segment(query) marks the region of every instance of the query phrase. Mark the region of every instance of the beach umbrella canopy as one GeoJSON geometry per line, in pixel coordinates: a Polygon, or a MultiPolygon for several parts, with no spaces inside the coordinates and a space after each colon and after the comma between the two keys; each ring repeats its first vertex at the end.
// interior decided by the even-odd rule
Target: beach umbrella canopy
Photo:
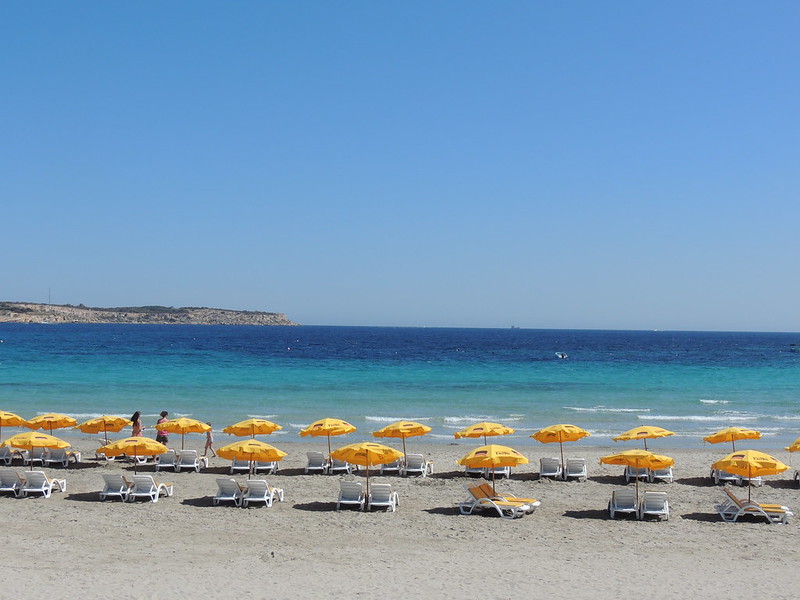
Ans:
{"type": "Polygon", "coordinates": [[[481,422],[472,425],[454,434],[455,439],[468,438],[478,438],[483,437],[485,442],[487,437],[492,436],[497,436],[513,434],[515,430],[511,428],[498,423],[490,422],[481,422]]]}
{"type": "Polygon", "coordinates": [[[125,427],[131,425],[131,420],[121,417],[104,415],[102,416],[90,419],[76,426],[81,432],[89,434],[97,434],[103,431],[106,444],[108,443],[107,432],[119,432],[125,427]]]}
{"type": "Polygon", "coordinates": [[[1,445],[23,449],[31,451],[35,448],[61,449],[70,447],[70,443],[59,438],[45,433],[35,432],[27,432],[13,435],[1,445]]]}
{"type": "Polygon", "coordinates": [[[0,411],[0,441],[2,438],[2,427],[17,427],[26,424],[26,420],[19,416],[13,413],[5,411],[0,411]]]}
{"type": "MultiPolygon", "coordinates": [[[[492,468],[507,466],[513,467],[530,462],[526,457],[516,450],[512,448],[502,445],[492,444],[479,447],[473,450],[457,461],[459,464],[469,468],[492,468]]],[[[492,485],[494,490],[495,480],[494,469],[492,472],[492,485]]]]}
{"type": "MultiPolygon", "coordinates": [[[[636,449],[605,456],[600,458],[600,462],[604,464],[615,465],[620,465],[639,469],[643,468],[652,469],[664,469],[673,465],[675,460],[667,456],[655,454],[646,450],[642,450],[636,449]]],[[[638,504],[638,477],[635,477],[636,497],[638,504]]]]}
{"type": "Polygon", "coordinates": [[[339,448],[330,453],[331,458],[366,467],[366,494],[369,495],[369,467],[394,462],[403,456],[397,449],[374,442],[361,442],[339,448]]]}
{"type": "Polygon", "coordinates": [[[384,427],[377,431],[373,432],[373,437],[384,438],[398,438],[402,439],[403,447],[403,455],[406,455],[406,438],[425,435],[431,431],[431,427],[426,425],[411,421],[399,421],[384,427]]]}
{"type": "MultiPolygon", "coordinates": [[[[169,450],[167,447],[154,439],[141,436],[134,436],[115,441],[99,448],[97,452],[116,457],[122,455],[137,457],[138,456],[153,456],[165,453],[169,450]]],[[[134,469],[136,473],[137,464],[134,459],[134,469]]]]}
{"type": "Polygon", "coordinates": [[[267,443],[252,438],[247,440],[237,440],[237,441],[222,447],[217,450],[217,455],[225,459],[231,460],[235,459],[240,460],[246,460],[250,462],[252,473],[252,465],[254,461],[265,462],[281,461],[287,454],[287,453],[267,443]]]}
{"type": "Polygon", "coordinates": [[[159,423],[154,427],[159,431],[167,431],[168,433],[181,434],[182,438],[181,448],[184,448],[185,433],[204,433],[210,430],[212,426],[198,420],[189,418],[182,417],[165,421],[159,423]]]}
{"type": "Polygon", "coordinates": [[[630,430],[612,439],[615,441],[643,440],[644,444],[644,449],[647,450],[647,439],[660,438],[675,435],[674,432],[655,426],[642,426],[630,430]]]}
{"type": "Polygon", "coordinates": [[[328,440],[328,453],[330,454],[331,450],[330,441],[330,437],[348,434],[352,432],[356,431],[356,427],[343,420],[334,418],[325,418],[314,422],[298,433],[302,437],[310,436],[315,437],[327,436],[328,440]]]}
{"type": "Polygon", "coordinates": [[[26,421],[23,425],[31,429],[40,429],[49,431],[52,435],[52,430],[60,428],[73,427],[77,424],[77,420],[72,417],[66,415],[54,413],[39,415],[26,421]]]}
{"type": "Polygon", "coordinates": [[[735,451],[735,441],[746,439],[761,439],[761,434],[759,431],[737,427],[728,427],[708,436],[704,437],[704,441],[714,444],[726,442],[732,442],[732,450],[735,451]]]}
{"type": "MultiPolygon", "coordinates": [[[[712,464],[712,468],[724,471],[747,478],[751,478],[778,474],[788,469],[790,467],[777,459],[763,452],[754,450],[745,450],[732,453],[712,464]]],[[[748,484],[748,502],[750,499],[750,487],[748,484]]]]}
{"type": "Polygon", "coordinates": [[[590,433],[584,429],[570,424],[556,424],[544,428],[529,436],[542,443],[551,443],[558,442],[560,446],[561,460],[561,464],[564,465],[563,446],[563,442],[574,442],[586,437],[590,436],[590,433]]]}
{"type": "Polygon", "coordinates": [[[786,450],[790,452],[796,452],[800,451],[800,438],[796,439],[791,446],[785,447],[785,451],[786,450]]]}
{"type": "Polygon", "coordinates": [[[281,430],[282,426],[265,419],[254,418],[250,418],[228,426],[223,429],[223,433],[225,433],[241,437],[248,436],[254,437],[256,434],[263,435],[270,434],[277,430],[281,430]]]}

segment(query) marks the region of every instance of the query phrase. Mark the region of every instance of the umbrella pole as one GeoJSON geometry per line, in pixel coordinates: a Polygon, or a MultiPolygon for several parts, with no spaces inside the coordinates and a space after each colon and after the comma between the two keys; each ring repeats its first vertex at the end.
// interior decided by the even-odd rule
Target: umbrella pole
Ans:
{"type": "Polygon", "coordinates": [[[566,480],[566,476],[563,449],[562,433],[563,432],[559,431],[559,440],[560,450],[561,462],[562,476],[561,474],[562,480],[566,480]]]}
{"type": "Polygon", "coordinates": [[[368,503],[369,495],[369,458],[368,460],[369,455],[367,454],[366,475],[366,494],[365,499],[368,503]]]}
{"type": "Polygon", "coordinates": [[[183,434],[182,435],[182,443],[181,448],[183,451],[184,447],[185,433],[183,434]]]}
{"type": "Polygon", "coordinates": [[[403,447],[404,461],[406,457],[406,441],[405,437],[402,437],[403,447]]]}
{"type": "Polygon", "coordinates": [[[495,486],[496,475],[494,466],[492,466],[492,482],[493,494],[496,495],[496,491],[495,486]]]}

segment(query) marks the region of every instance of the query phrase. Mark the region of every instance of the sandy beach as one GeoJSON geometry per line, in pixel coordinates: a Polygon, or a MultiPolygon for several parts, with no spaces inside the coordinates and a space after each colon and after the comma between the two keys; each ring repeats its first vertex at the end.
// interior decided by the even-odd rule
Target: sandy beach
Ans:
{"type": "MultiPolygon", "coordinates": [[[[287,500],[270,508],[212,507],[216,476],[228,474],[228,461],[215,457],[203,472],[155,473],[152,466],[140,469],[174,485],[174,495],[155,504],[97,500],[104,471],[133,474],[133,465],[123,462],[106,463],[94,459],[95,440],[86,438],[79,443],[84,462],[66,469],[45,469],[50,475],[67,478],[67,490],[48,499],[0,497],[6,545],[4,595],[36,596],[47,592],[70,598],[98,596],[104,589],[116,598],[155,598],[197,596],[208,598],[316,598],[371,597],[385,593],[410,598],[519,598],[542,594],[552,598],[615,598],[628,593],[656,598],[750,598],[755,594],[769,599],[794,598],[799,585],[795,569],[800,558],[800,531],[796,517],[787,526],[755,522],[723,523],[713,508],[724,496],[708,479],[709,464],[726,453],[727,447],[670,451],[676,462],[674,484],[644,484],[644,488],[668,491],[672,517],[667,521],[609,520],[606,505],[613,489],[623,487],[622,468],[599,464],[599,456],[636,446],[620,444],[606,448],[568,446],[567,455],[587,457],[590,480],[584,483],[538,480],[538,458],[557,454],[557,447],[520,448],[532,460],[497,486],[499,490],[542,500],[538,511],[521,519],[507,520],[494,516],[460,515],[454,503],[465,499],[468,480],[455,462],[475,444],[431,445],[412,439],[412,451],[423,452],[434,462],[434,474],[426,478],[374,477],[371,481],[390,481],[401,496],[397,513],[334,510],[339,478],[363,479],[363,473],[350,476],[304,475],[305,451],[325,449],[319,440],[280,444],[288,453],[278,474],[266,477],[273,486],[284,488],[287,500]]],[[[800,515],[800,494],[788,471],[751,490],[755,501],[787,505],[800,515]]],[[[200,448],[198,440],[186,440],[187,448],[200,448]]],[[[766,450],[788,461],[784,450],[766,450]]]]}

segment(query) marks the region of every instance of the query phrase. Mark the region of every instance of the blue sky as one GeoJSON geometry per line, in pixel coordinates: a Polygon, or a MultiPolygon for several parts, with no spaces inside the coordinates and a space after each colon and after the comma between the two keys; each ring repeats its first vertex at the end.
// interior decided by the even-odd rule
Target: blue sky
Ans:
{"type": "Polygon", "coordinates": [[[795,2],[350,2],[6,2],[0,5],[0,131],[0,172],[5,256],[0,264],[0,299],[110,306],[157,304],[278,311],[304,324],[799,331],[800,315],[798,166],[800,162],[799,4],[795,2]]]}

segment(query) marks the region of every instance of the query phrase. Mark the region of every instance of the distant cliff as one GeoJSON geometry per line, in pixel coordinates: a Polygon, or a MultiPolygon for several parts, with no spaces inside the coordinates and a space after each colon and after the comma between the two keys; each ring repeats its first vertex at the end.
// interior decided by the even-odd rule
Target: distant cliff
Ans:
{"type": "Polygon", "coordinates": [[[0,302],[0,322],[29,323],[105,323],[219,325],[254,325],[263,326],[286,325],[297,325],[283,314],[257,311],[241,311],[212,308],[185,307],[179,308],[156,306],[110,308],[98,308],[94,307],[11,302],[0,302]]]}

